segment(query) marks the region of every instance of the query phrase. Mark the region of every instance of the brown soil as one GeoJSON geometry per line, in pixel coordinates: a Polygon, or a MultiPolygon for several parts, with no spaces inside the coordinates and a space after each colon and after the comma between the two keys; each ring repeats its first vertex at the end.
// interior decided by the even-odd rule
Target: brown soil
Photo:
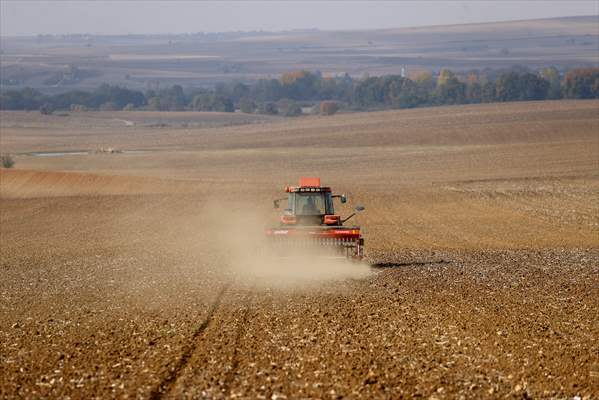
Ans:
{"type": "MultiPolygon", "coordinates": [[[[0,170],[0,398],[88,397],[399,398],[563,398],[599,396],[599,168],[597,102],[550,102],[513,105],[458,107],[418,110],[303,119],[243,127],[171,131],[164,135],[151,153],[52,157],[17,156],[17,170],[0,170]],[[308,282],[283,275],[248,279],[243,258],[233,257],[247,236],[253,236],[275,216],[269,201],[303,174],[320,174],[326,182],[368,209],[354,220],[365,229],[368,262],[354,278],[328,276],[308,282]],[[171,150],[187,137],[189,149],[171,150]],[[348,138],[333,147],[333,139],[348,138]]],[[[29,149],[30,128],[20,127],[1,139],[13,149],[29,149]]],[[[144,141],[140,137],[121,135],[116,137],[136,147],[144,141]]],[[[87,134],[101,137],[101,132],[73,133],[74,142],[87,134]]],[[[48,150],[43,141],[34,150],[48,150]]]]}

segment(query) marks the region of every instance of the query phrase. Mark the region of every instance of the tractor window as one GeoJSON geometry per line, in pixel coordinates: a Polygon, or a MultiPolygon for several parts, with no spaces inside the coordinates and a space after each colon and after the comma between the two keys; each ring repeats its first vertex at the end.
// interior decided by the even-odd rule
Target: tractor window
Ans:
{"type": "Polygon", "coordinates": [[[319,192],[306,192],[304,193],[295,193],[295,208],[294,210],[296,215],[322,215],[326,214],[325,193],[319,192]]]}

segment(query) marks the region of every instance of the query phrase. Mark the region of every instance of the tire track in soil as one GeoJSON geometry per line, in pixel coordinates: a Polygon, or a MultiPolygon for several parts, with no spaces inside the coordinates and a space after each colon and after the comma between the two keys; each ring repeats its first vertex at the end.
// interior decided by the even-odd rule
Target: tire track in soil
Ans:
{"type": "Polygon", "coordinates": [[[245,297],[245,301],[242,303],[246,305],[243,309],[240,321],[238,322],[235,335],[233,352],[231,366],[225,377],[222,388],[227,398],[231,398],[231,384],[232,384],[239,367],[239,362],[238,349],[242,338],[246,331],[246,329],[250,308],[251,290],[245,297]]]}
{"type": "Polygon", "coordinates": [[[431,261],[424,261],[402,262],[383,262],[370,264],[370,267],[382,270],[383,269],[399,268],[403,267],[416,266],[430,266],[437,265],[450,264],[451,261],[443,259],[439,260],[431,261]]]}
{"type": "Polygon", "coordinates": [[[170,372],[150,394],[149,399],[154,400],[158,400],[168,396],[171,391],[174,387],[181,373],[187,365],[196,348],[197,339],[203,334],[210,324],[215,314],[221,303],[222,299],[230,284],[225,284],[218,293],[205,318],[202,322],[196,329],[187,345],[185,347],[181,356],[177,361],[174,367],[170,372]]]}

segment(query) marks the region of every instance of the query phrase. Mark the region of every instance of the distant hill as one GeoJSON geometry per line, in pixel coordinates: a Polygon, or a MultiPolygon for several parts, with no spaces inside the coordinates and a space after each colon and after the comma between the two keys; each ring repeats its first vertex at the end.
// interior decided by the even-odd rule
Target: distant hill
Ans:
{"type": "Polygon", "coordinates": [[[90,89],[104,82],[140,89],[178,83],[187,86],[206,86],[221,81],[239,80],[248,82],[259,78],[277,76],[284,72],[297,69],[320,70],[325,74],[376,75],[399,73],[402,69],[407,70],[450,68],[456,70],[499,68],[520,65],[535,69],[552,64],[562,70],[574,67],[599,65],[599,51],[598,16],[578,16],[559,18],[487,23],[359,31],[324,31],[312,30],[273,32],[247,32],[175,35],[143,35],[109,36],[77,35],[2,38],[1,71],[3,89],[30,86],[49,92],[59,92],[77,88],[90,89]]]}

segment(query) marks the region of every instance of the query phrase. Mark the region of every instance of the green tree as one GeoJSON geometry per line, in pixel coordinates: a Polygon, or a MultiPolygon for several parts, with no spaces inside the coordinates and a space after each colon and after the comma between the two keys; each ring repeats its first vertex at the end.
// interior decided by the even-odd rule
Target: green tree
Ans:
{"type": "Polygon", "coordinates": [[[106,102],[101,105],[100,108],[101,111],[114,111],[118,110],[118,107],[116,103],[112,102],[106,102]]]}
{"type": "Polygon", "coordinates": [[[432,73],[430,70],[420,70],[413,73],[408,77],[417,85],[428,90],[430,90],[435,86],[432,73]]]}
{"type": "Polygon", "coordinates": [[[320,103],[319,110],[320,114],[325,115],[331,115],[335,114],[338,110],[339,108],[338,103],[334,101],[323,101],[320,103]]]}
{"type": "Polygon", "coordinates": [[[468,83],[466,86],[466,102],[469,103],[474,104],[481,103],[483,98],[482,93],[482,88],[481,84],[477,82],[472,82],[474,83],[468,83]]]}
{"type": "Polygon", "coordinates": [[[215,95],[212,99],[212,109],[213,111],[224,112],[234,112],[235,110],[234,105],[230,98],[223,96],[219,95],[215,95]]]}
{"type": "Polygon", "coordinates": [[[482,102],[486,103],[493,102],[496,100],[496,86],[494,82],[489,82],[485,83],[482,87],[481,98],[482,102]]]}
{"type": "Polygon", "coordinates": [[[383,106],[385,102],[385,91],[381,79],[374,77],[369,77],[359,82],[354,91],[353,102],[363,107],[383,106]]]}
{"type": "Polygon", "coordinates": [[[403,108],[415,107],[426,102],[428,97],[425,89],[418,87],[412,80],[396,75],[390,75],[386,76],[368,78],[358,83],[354,91],[353,102],[360,106],[368,108],[380,107],[403,108]]]}
{"type": "Polygon", "coordinates": [[[148,100],[147,109],[150,111],[161,111],[162,109],[160,101],[160,98],[156,96],[152,97],[151,96],[148,100]]]}
{"type": "Polygon", "coordinates": [[[13,90],[0,93],[0,109],[13,110],[38,110],[43,104],[47,102],[47,96],[45,96],[36,90],[29,88],[25,88],[19,91],[13,90]]]}
{"type": "Polygon", "coordinates": [[[230,98],[223,95],[219,95],[212,93],[202,93],[195,96],[192,101],[192,108],[197,111],[207,111],[230,112],[234,112],[234,105],[230,98]]]}
{"type": "Polygon", "coordinates": [[[390,76],[388,80],[384,80],[383,86],[385,94],[385,101],[386,105],[389,105],[394,108],[410,108],[415,107],[422,102],[421,101],[418,89],[414,82],[409,79],[398,76],[390,76]]]}
{"type": "Polygon", "coordinates": [[[254,113],[256,109],[256,104],[250,99],[246,97],[244,97],[240,99],[239,103],[239,107],[242,113],[254,113]]]}
{"type": "Polygon", "coordinates": [[[521,100],[543,100],[547,99],[550,86],[550,84],[548,81],[537,75],[532,73],[525,73],[520,76],[522,91],[521,100]]]}
{"type": "Polygon", "coordinates": [[[287,117],[296,117],[301,115],[302,114],[302,110],[299,104],[292,100],[286,99],[284,99],[279,102],[279,107],[281,114],[287,117]]]}
{"type": "Polygon", "coordinates": [[[527,72],[520,74],[516,72],[509,72],[500,75],[496,81],[496,94],[495,96],[497,101],[513,101],[536,100],[541,100],[546,99],[550,83],[534,74],[527,72]]]}
{"type": "Polygon", "coordinates": [[[458,80],[456,76],[451,73],[451,75],[445,74],[447,75],[443,79],[439,79],[439,83],[436,90],[436,94],[438,103],[443,104],[461,104],[465,103],[466,99],[466,85],[458,80]]]}
{"type": "Polygon", "coordinates": [[[13,167],[15,163],[13,158],[11,155],[7,154],[3,155],[0,155],[0,165],[4,168],[11,168],[13,167]]]}
{"type": "Polygon", "coordinates": [[[318,73],[314,73],[302,70],[300,71],[293,71],[282,75],[280,80],[281,82],[281,89],[284,96],[291,99],[298,100],[307,100],[314,99],[318,97],[320,82],[321,79],[318,73]]]}
{"type": "Polygon", "coordinates": [[[192,100],[192,109],[196,111],[211,111],[212,104],[211,95],[208,93],[200,93],[202,94],[195,95],[192,100]]]}
{"type": "Polygon", "coordinates": [[[187,102],[183,89],[180,85],[173,85],[173,86],[165,90],[159,92],[160,104],[161,109],[166,110],[173,111],[177,111],[184,110],[187,102]]]}
{"type": "Polygon", "coordinates": [[[282,98],[282,87],[280,81],[275,79],[267,80],[269,79],[261,79],[254,85],[252,87],[250,91],[252,97],[254,101],[262,103],[276,101],[282,98]]]}
{"type": "Polygon", "coordinates": [[[271,102],[264,102],[260,104],[258,108],[258,113],[261,114],[270,115],[274,115],[278,114],[278,111],[275,105],[271,102]]]}
{"type": "Polygon", "coordinates": [[[335,98],[339,98],[340,92],[342,90],[339,86],[339,82],[333,78],[329,77],[327,78],[322,78],[320,81],[318,93],[318,98],[331,99],[335,98]]]}
{"type": "MultiPolygon", "coordinates": [[[[130,103],[137,107],[142,106],[146,104],[146,98],[141,92],[135,91],[120,87],[104,84],[94,91],[85,99],[81,99],[75,98],[70,100],[84,100],[82,101],[60,101],[61,105],[56,104],[57,108],[64,108],[70,106],[70,104],[83,104],[92,108],[100,108],[103,104],[112,103],[115,109],[121,109],[130,103]]],[[[86,95],[73,93],[71,96],[75,95],[78,97],[86,97],[86,95]]]]}
{"type": "Polygon", "coordinates": [[[451,71],[447,69],[442,69],[439,74],[439,75],[437,79],[437,86],[442,86],[447,84],[450,79],[454,79],[456,78],[455,74],[451,71]]]}
{"type": "Polygon", "coordinates": [[[250,96],[250,88],[249,86],[242,83],[235,83],[232,88],[231,91],[231,96],[234,101],[237,101],[247,97],[250,96]]]}
{"type": "Polygon", "coordinates": [[[558,99],[562,97],[561,93],[561,89],[560,74],[556,67],[551,67],[545,68],[541,70],[541,77],[549,82],[549,87],[547,95],[547,98],[552,99],[558,99]]]}

